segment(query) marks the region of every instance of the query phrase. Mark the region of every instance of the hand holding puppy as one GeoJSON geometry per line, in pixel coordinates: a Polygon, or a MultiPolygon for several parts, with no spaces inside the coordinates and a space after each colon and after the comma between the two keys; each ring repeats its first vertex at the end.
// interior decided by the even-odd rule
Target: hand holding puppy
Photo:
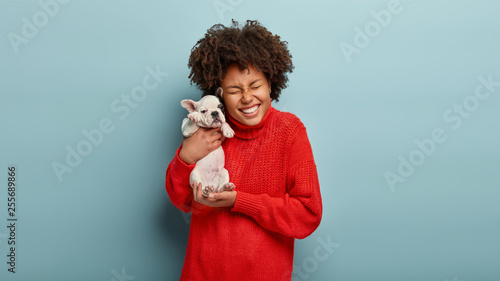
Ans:
{"type": "Polygon", "coordinates": [[[199,160],[203,158],[213,151],[217,149],[221,144],[223,140],[222,135],[220,132],[220,128],[200,128],[190,137],[184,138],[179,156],[186,164],[195,164],[199,160]]]}
{"type": "Polygon", "coordinates": [[[193,193],[193,197],[195,201],[201,204],[211,207],[233,207],[236,200],[237,195],[237,191],[234,190],[230,191],[224,191],[220,193],[210,193],[208,197],[203,196],[202,184],[200,183],[194,182],[193,193]]]}

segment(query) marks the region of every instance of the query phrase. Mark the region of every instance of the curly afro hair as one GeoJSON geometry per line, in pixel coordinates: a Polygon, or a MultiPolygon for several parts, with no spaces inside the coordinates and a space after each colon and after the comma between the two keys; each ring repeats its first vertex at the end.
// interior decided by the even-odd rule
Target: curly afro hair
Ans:
{"type": "Polygon", "coordinates": [[[248,64],[252,63],[258,71],[262,71],[271,84],[271,99],[277,101],[282,89],[286,88],[288,80],[287,74],[293,72],[292,56],[288,50],[286,41],[281,41],[279,35],[274,35],[257,21],[247,20],[245,25],[241,27],[238,22],[233,20],[231,27],[226,27],[220,23],[210,27],[204,37],[199,40],[192,49],[188,64],[190,71],[189,77],[192,84],[196,84],[203,92],[203,96],[213,94],[220,85],[222,80],[226,74],[228,66],[234,63],[238,64],[241,70],[248,69],[248,64]]]}

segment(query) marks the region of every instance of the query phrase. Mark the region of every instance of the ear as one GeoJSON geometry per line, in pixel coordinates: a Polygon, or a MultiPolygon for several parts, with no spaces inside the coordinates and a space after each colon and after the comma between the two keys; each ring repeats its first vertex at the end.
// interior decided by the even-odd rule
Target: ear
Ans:
{"type": "Polygon", "coordinates": [[[216,90],[215,96],[222,100],[223,89],[220,87],[219,86],[216,90]]]}
{"type": "Polygon", "coordinates": [[[194,100],[186,99],[181,101],[181,105],[182,107],[187,109],[190,113],[195,111],[197,106],[198,106],[198,102],[192,101],[194,100]]]}

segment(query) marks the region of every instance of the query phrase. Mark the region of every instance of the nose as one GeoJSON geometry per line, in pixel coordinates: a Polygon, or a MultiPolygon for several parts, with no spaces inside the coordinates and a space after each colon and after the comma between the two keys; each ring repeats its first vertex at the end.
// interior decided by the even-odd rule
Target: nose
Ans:
{"type": "Polygon", "coordinates": [[[217,118],[218,116],[218,111],[213,111],[212,113],[211,111],[211,115],[213,118],[217,118]]]}
{"type": "Polygon", "coordinates": [[[253,99],[253,95],[249,92],[251,91],[247,90],[243,92],[241,99],[242,103],[250,103],[253,99]]]}

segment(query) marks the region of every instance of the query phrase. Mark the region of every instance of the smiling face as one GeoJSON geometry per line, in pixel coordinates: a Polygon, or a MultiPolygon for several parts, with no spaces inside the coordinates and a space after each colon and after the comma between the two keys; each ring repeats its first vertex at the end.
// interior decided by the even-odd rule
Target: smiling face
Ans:
{"type": "Polygon", "coordinates": [[[228,113],[235,119],[241,123],[248,126],[258,125],[262,120],[270,106],[271,102],[270,93],[270,83],[265,76],[263,72],[258,72],[251,62],[247,69],[241,70],[237,64],[233,64],[228,67],[227,72],[221,83],[223,91],[222,97],[228,113]]]}

